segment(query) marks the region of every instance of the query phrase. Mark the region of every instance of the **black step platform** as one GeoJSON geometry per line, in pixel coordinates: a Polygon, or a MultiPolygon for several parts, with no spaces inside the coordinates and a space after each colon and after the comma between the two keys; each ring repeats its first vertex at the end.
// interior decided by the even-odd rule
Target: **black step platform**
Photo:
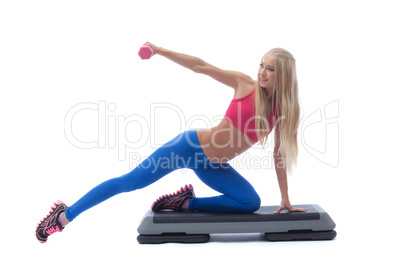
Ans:
{"type": "Polygon", "coordinates": [[[244,214],[221,213],[207,212],[182,212],[162,211],[158,212],[148,211],[143,218],[138,229],[139,235],[137,239],[140,244],[152,244],[172,242],[177,243],[200,243],[209,241],[210,234],[229,233],[263,233],[266,240],[271,241],[317,240],[329,240],[336,237],[335,224],[327,213],[319,205],[298,205],[297,207],[307,208],[308,212],[291,212],[274,214],[278,206],[264,206],[254,213],[244,214]]]}

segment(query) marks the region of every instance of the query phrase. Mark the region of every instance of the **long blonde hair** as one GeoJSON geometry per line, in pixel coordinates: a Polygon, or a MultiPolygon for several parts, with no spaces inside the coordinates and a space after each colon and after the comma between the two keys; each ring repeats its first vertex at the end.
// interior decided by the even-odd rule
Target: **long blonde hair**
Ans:
{"type": "Polygon", "coordinates": [[[292,172],[293,166],[297,165],[298,148],[297,139],[297,133],[300,122],[300,110],[298,90],[298,85],[296,73],[295,59],[291,53],[284,49],[280,48],[274,48],[265,54],[275,55],[276,61],[274,80],[274,87],[271,101],[269,101],[267,94],[260,85],[260,79],[259,75],[255,99],[256,125],[257,133],[261,146],[266,143],[269,131],[273,128],[266,119],[268,115],[272,112],[274,107],[278,119],[276,125],[280,132],[280,146],[279,150],[284,158],[287,171],[292,172]]]}

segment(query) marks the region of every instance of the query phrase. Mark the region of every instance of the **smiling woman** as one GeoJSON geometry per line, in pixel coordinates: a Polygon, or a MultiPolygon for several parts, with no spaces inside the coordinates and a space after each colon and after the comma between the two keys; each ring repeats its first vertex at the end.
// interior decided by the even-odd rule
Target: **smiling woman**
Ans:
{"type": "Polygon", "coordinates": [[[272,54],[266,53],[268,54],[265,54],[261,61],[260,67],[259,70],[259,85],[263,88],[264,88],[266,93],[268,96],[268,98],[272,97],[272,91],[274,87],[275,69],[274,65],[275,66],[276,59],[272,54]]]}
{"type": "Polygon", "coordinates": [[[275,126],[275,145],[273,157],[282,198],[281,206],[274,212],[278,213],[282,210],[295,211],[306,211],[306,209],[293,207],[289,201],[287,181],[287,172],[297,160],[297,130],[299,123],[298,89],[293,56],[285,50],[277,48],[271,50],[263,56],[256,81],[241,72],[222,70],[198,58],[158,47],[150,43],[145,43],[151,48],[152,56],[159,55],[195,72],[206,75],[234,89],[234,96],[224,117],[218,125],[210,129],[188,130],[178,135],[156,150],[129,173],[103,182],[91,190],[69,208],[61,201],[56,202],[48,215],[37,225],[36,234],[39,241],[46,242],[49,235],[63,230],[66,225],[85,211],[117,194],[145,188],[175,170],[186,168],[192,169],[202,182],[221,194],[213,197],[196,198],[192,185],[181,188],[178,192],[158,198],[150,207],[155,211],[166,209],[178,211],[206,211],[238,213],[250,213],[260,209],[261,199],[251,184],[227,162],[243,153],[259,141],[263,145],[275,126]]]}
{"type": "MultiPolygon", "coordinates": [[[[286,167],[287,171],[291,172],[294,165],[296,165],[298,152],[297,137],[298,129],[300,122],[300,110],[298,88],[298,84],[296,72],[295,60],[292,54],[283,48],[274,48],[265,54],[262,59],[259,70],[257,90],[255,100],[256,122],[256,129],[261,130],[271,130],[270,126],[264,118],[274,110],[278,120],[276,123],[275,144],[274,154],[283,158],[286,162],[286,167]]],[[[261,144],[265,144],[268,134],[260,130],[257,134],[261,144]]]]}

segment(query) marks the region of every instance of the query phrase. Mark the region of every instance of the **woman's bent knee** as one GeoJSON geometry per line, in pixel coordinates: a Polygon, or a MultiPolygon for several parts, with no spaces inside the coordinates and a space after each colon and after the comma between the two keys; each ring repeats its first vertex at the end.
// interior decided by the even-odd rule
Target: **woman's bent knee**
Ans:
{"type": "Polygon", "coordinates": [[[261,200],[259,196],[258,195],[251,198],[242,204],[242,208],[241,209],[243,213],[251,213],[256,211],[260,208],[261,202],[261,200]]]}

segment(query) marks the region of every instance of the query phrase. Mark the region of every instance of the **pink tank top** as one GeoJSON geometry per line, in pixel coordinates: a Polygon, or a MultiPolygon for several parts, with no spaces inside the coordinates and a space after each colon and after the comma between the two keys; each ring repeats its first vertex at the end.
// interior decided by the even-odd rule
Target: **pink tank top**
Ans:
{"type": "MultiPolygon", "coordinates": [[[[244,134],[254,141],[258,143],[258,139],[255,123],[255,109],[254,104],[255,92],[255,87],[249,94],[241,98],[233,99],[232,100],[228,108],[224,117],[225,119],[244,134]]],[[[275,106],[272,113],[270,113],[267,118],[271,129],[269,133],[271,132],[275,125],[276,121],[275,106]]]]}

